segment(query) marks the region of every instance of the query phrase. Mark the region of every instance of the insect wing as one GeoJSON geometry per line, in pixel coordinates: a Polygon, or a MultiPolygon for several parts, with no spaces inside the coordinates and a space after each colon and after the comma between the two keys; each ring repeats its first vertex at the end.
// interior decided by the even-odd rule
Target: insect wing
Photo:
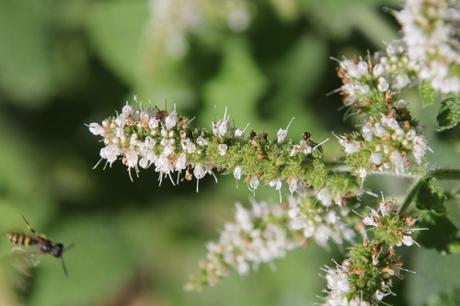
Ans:
{"type": "Polygon", "coordinates": [[[35,249],[20,247],[15,247],[10,250],[9,256],[12,266],[20,272],[25,275],[30,276],[30,269],[37,266],[40,262],[43,254],[35,249]]]}

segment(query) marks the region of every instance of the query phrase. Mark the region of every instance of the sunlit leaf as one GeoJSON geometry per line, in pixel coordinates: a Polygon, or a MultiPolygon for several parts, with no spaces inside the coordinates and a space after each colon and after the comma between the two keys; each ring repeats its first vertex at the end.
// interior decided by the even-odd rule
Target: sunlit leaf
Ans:
{"type": "Polygon", "coordinates": [[[439,130],[443,130],[452,128],[457,125],[460,120],[460,95],[454,95],[442,101],[437,117],[437,121],[439,126],[439,130]]]}

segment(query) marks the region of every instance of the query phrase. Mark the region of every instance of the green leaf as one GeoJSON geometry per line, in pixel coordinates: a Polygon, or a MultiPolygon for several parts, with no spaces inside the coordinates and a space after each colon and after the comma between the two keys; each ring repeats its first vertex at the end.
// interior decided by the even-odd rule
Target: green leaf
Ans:
{"type": "MultiPolygon", "coordinates": [[[[460,258],[460,254],[450,255],[443,255],[433,250],[428,250],[421,248],[416,250],[412,257],[413,259],[410,269],[417,272],[415,274],[407,275],[407,297],[408,305],[415,306],[421,306],[428,302],[435,302],[441,294],[450,294],[455,290],[460,288],[460,258]]],[[[427,304],[431,306],[452,305],[459,305],[458,303],[454,304],[435,304],[427,304]]]]}
{"type": "Polygon", "coordinates": [[[442,189],[437,183],[436,178],[428,177],[423,181],[421,185],[417,196],[416,207],[421,210],[429,210],[441,214],[445,213],[444,201],[446,200],[446,196],[444,194],[442,189]]]}
{"type": "Polygon", "coordinates": [[[427,228],[427,230],[419,231],[416,237],[416,241],[426,248],[433,248],[439,251],[449,253],[456,250],[455,245],[460,241],[458,229],[446,216],[441,216],[429,211],[421,211],[418,217],[417,224],[419,228],[427,228]]]}
{"type": "Polygon", "coordinates": [[[421,99],[421,103],[424,108],[429,106],[432,105],[436,98],[436,91],[434,90],[429,82],[425,80],[422,80],[419,85],[419,92],[421,99]]]}
{"type": "Polygon", "coordinates": [[[439,127],[440,131],[452,128],[457,125],[458,121],[460,121],[460,95],[455,95],[443,100],[437,116],[437,120],[439,127]]]}

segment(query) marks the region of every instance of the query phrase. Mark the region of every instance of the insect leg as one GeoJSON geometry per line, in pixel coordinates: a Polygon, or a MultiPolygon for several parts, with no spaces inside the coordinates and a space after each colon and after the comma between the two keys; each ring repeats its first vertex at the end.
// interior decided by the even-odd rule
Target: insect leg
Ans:
{"type": "Polygon", "coordinates": [[[35,235],[41,238],[46,239],[48,238],[43,234],[39,233],[33,228],[32,227],[31,225],[23,215],[22,216],[29,230],[35,235]]]}

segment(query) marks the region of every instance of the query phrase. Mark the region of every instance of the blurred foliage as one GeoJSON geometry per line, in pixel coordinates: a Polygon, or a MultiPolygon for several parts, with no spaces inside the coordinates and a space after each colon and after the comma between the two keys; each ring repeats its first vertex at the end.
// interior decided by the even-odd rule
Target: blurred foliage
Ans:
{"type": "MultiPolygon", "coordinates": [[[[376,50],[397,35],[398,27],[386,8],[398,5],[397,1],[323,0],[256,0],[249,5],[250,23],[245,31],[231,31],[222,20],[219,5],[206,0],[206,21],[185,33],[188,48],[180,55],[167,53],[159,41],[162,31],[176,26],[179,18],[166,18],[164,24],[153,26],[152,0],[1,0],[0,5],[0,191],[0,227],[2,231],[25,230],[20,214],[27,216],[35,227],[57,241],[76,244],[75,248],[65,254],[70,277],[66,279],[57,260],[45,257],[29,279],[12,270],[6,256],[11,247],[6,240],[0,243],[0,305],[230,305],[253,305],[311,305],[317,302],[323,283],[318,281],[319,267],[329,262],[330,254],[313,246],[293,252],[287,259],[276,263],[276,272],[264,265],[259,272],[244,278],[234,276],[200,295],[182,291],[183,282],[205,252],[204,246],[232,215],[235,200],[247,201],[249,192],[230,178],[222,177],[217,185],[211,180],[204,182],[197,196],[193,183],[159,188],[153,171],[144,171],[139,179],[131,183],[126,172],[117,165],[105,171],[90,169],[98,160],[98,146],[83,124],[101,119],[136,94],[143,101],[171,105],[196,117],[199,123],[205,125],[223,113],[225,106],[237,125],[250,124],[250,129],[263,130],[272,135],[295,117],[290,133],[294,137],[308,129],[315,139],[331,138],[330,130],[338,132],[353,129],[353,122],[343,122],[338,95],[327,95],[339,86],[332,57],[350,56],[376,50]]],[[[418,273],[410,276],[407,288],[399,287],[394,305],[421,305],[430,299],[429,305],[454,305],[450,296],[458,284],[458,254],[444,256],[434,251],[417,250],[412,265],[418,273]]],[[[457,165],[460,151],[459,128],[436,134],[436,110],[440,105],[426,103],[426,109],[414,103],[413,110],[427,128],[434,153],[433,165],[457,165]]],[[[405,182],[379,179],[372,187],[399,196],[407,190],[405,182]]],[[[329,159],[337,155],[338,145],[331,141],[324,148],[329,159]]],[[[255,197],[278,199],[274,191],[260,190],[255,197]]],[[[408,99],[416,100],[416,93],[408,99]]]]}

